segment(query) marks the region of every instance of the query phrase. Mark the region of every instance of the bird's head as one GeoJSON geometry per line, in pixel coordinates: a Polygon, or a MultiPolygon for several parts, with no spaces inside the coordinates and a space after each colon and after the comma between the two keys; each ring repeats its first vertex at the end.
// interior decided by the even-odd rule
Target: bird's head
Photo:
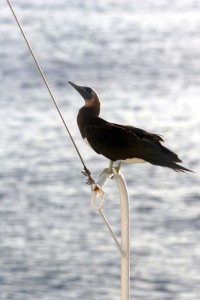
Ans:
{"type": "Polygon", "coordinates": [[[98,96],[95,90],[89,87],[81,86],[77,85],[74,83],[70,81],[67,82],[78,91],[80,95],[84,98],[85,102],[85,106],[88,107],[93,106],[100,103],[98,96]]]}

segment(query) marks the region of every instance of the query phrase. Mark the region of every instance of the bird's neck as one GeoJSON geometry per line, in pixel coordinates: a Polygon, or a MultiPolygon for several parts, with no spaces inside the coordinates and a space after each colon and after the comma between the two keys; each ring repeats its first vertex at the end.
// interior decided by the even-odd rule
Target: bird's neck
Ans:
{"type": "Polygon", "coordinates": [[[80,131],[83,138],[85,138],[85,135],[84,130],[87,125],[91,125],[95,122],[94,120],[99,117],[100,111],[100,102],[98,105],[92,106],[86,106],[86,105],[82,107],[79,111],[77,118],[77,123],[80,131]]]}

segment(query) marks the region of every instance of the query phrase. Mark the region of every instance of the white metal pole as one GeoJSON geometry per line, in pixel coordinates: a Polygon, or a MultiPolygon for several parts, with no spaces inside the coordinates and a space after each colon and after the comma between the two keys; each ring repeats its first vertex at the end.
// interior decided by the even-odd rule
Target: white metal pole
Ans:
{"type": "Polygon", "coordinates": [[[95,187],[93,187],[92,192],[91,203],[94,208],[98,210],[102,217],[111,234],[111,235],[115,242],[120,252],[121,256],[121,300],[129,300],[130,282],[130,265],[129,254],[130,250],[129,241],[130,237],[129,222],[129,202],[128,193],[125,180],[121,172],[116,172],[116,168],[113,168],[113,172],[107,172],[106,170],[101,173],[95,187]],[[121,211],[121,243],[119,243],[103,211],[104,199],[104,193],[103,189],[106,184],[110,178],[114,178],[118,187],[120,199],[121,211]],[[96,197],[98,194],[100,197],[100,203],[95,203],[96,197]]]}
{"type": "Polygon", "coordinates": [[[129,201],[127,189],[125,180],[121,172],[117,173],[114,177],[115,178],[118,188],[120,197],[121,211],[121,247],[124,254],[125,255],[121,255],[121,300],[129,300],[130,282],[130,254],[129,256],[130,249],[129,242],[130,238],[129,211],[129,201]]]}

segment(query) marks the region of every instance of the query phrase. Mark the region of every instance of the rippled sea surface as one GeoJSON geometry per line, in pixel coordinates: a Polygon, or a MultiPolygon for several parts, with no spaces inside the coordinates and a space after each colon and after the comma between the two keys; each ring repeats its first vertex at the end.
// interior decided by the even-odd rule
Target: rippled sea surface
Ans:
{"type": "MultiPolygon", "coordinates": [[[[200,159],[200,4],[198,0],[169,1],[165,0],[134,1],[130,0],[116,1],[68,0],[24,1],[13,1],[16,12],[47,78],[73,136],[93,177],[97,178],[102,169],[108,166],[108,161],[95,153],[85,145],[80,136],[76,123],[77,110],[84,104],[82,98],[66,82],[70,80],[82,85],[92,86],[97,90],[102,101],[102,117],[112,121],[136,126],[163,135],[165,140],[165,145],[178,153],[185,165],[197,174],[183,174],[146,164],[136,165],[124,165],[122,170],[127,182],[130,198],[131,232],[131,300],[200,300],[200,159]]],[[[120,299],[120,256],[99,215],[89,206],[90,190],[81,174],[82,166],[33,61],[5,0],[1,2],[0,15],[0,164],[0,300],[45,300],[84,299],[97,300],[120,299]]],[[[106,198],[105,211],[117,235],[120,235],[120,206],[115,184],[111,180],[106,188],[106,198]]]]}

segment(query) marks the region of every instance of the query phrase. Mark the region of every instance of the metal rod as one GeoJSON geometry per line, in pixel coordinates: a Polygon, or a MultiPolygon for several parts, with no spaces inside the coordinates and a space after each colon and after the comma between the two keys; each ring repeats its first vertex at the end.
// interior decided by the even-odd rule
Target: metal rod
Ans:
{"type": "Polygon", "coordinates": [[[111,235],[116,245],[122,256],[126,256],[126,255],[123,251],[121,246],[117,239],[117,238],[114,233],[110,224],[109,223],[109,222],[105,214],[101,208],[99,211],[99,212],[101,215],[111,235]]]}
{"type": "Polygon", "coordinates": [[[55,98],[47,81],[40,65],[36,57],[30,44],[22,27],[18,19],[11,3],[9,0],[7,0],[9,6],[15,19],[22,34],[28,47],[33,58],[39,71],[44,82],[53,101],[58,112],[63,123],[72,142],[80,159],[87,174],[91,174],[90,173],[86,166],[82,157],[74,140],[66,123],[59,107],[55,98]]]}
{"type": "Polygon", "coordinates": [[[129,299],[130,289],[130,247],[129,243],[130,239],[130,235],[129,214],[129,201],[127,189],[125,180],[121,172],[117,173],[119,174],[115,174],[114,178],[117,184],[119,192],[120,197],[121,209],[121,244],[122,250],[125,255],[121,255],[121,300],[127,300],[129,299]]]}

